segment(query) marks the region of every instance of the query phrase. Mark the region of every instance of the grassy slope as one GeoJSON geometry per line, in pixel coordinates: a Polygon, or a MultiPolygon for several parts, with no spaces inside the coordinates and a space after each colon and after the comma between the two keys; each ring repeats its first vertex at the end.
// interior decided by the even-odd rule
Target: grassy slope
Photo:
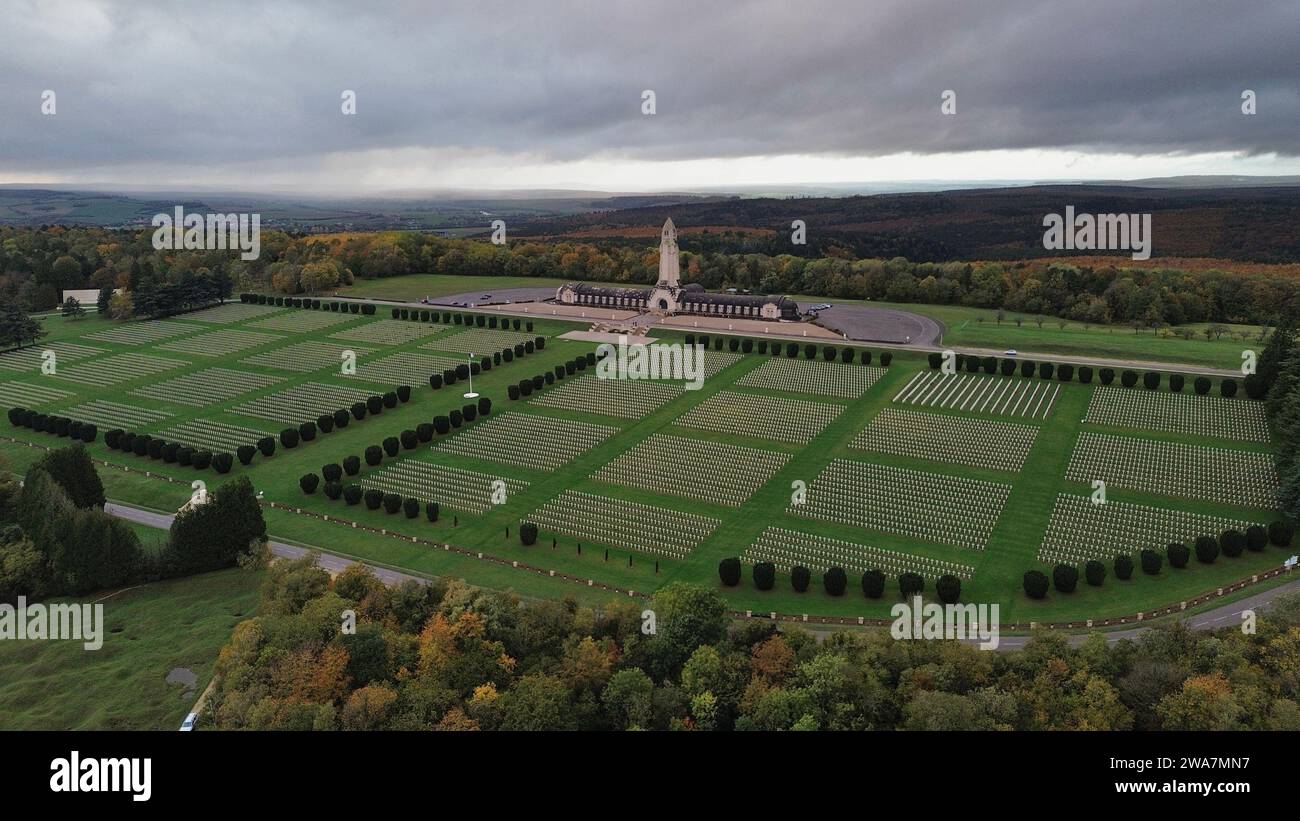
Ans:
{"type": "MultiPolygon", "coordinates": [[[[920,356],[900,355],[886,377],[840,415],[810,446],[802,449],[759,440],[738,442],[794,454],[785,468],[738,510],[594,482],[586,477],[655,431],[731,441],[728,437],[672,426],[678,415],[762,363],[755,355],[723,371],[698,392],[688,393],[639,421],[571,413],[508,402],[504,386],[590,350],[590,345],[552,339],[545,351],[475,379],[475,389],[494,399],[495,408],[591,421],[620,427],[620,434],[550,474],[433,452],[419,458],[529,481],[530,487],[481,517],[447,510],[441,522],[409,521],[299,492],[297,478],[461,404],[460,387],[435,392],[417,385],[411,403],[266,460],[258,457],[251,468],[236,467],[233,475],[248,474],[269,499],[408,534],[434,539],[648,593],[671,578],[715,583],[717,561],[740,553],[768,523],[892,549],[916,552],[976,564],[976,576],[967,586],[969,601],[1002,601],[1005,621],[1063,619],[1113,615],[1180,600],[1281,561],[1277,551],[1132,581],[1030,603],[1019,592],[1019,576],[1032,565],[1057,491],[1087,492],[1061,480],[1091,388],[1070,385],[1041,434],[1024,471],[1015,475],[849,452],[846,444],[924,363],[920,356]],[[987,551],[973,552],[788,516],[783,512],[793,479],[813,480],[831,458],[844,456],[1011,483],[1014,491],[987,551]],[[590,544],[580,557],[573,539],[561,538],[553,551],[548,533],[531,549],[518,545],[516,522],[567,487],[718,517],[723,524],[686,562],[663,561],[657,575],[653,560],[639,554],[628,567],[628,554],[613,545],[608,563],[590,544]]],[[[593,603],[608,600],[608,594],[582,586],[277,511],[267,514],[273,535],[424,573],[462,576],[476,583],[538,597],[574,596],[593,603]]],[[[890,603],[864,601],[852,580],[851,594],[836,600],[819,593],[794,594],[783,578],[775,591],[763,595],[746,584],[725,593],[738,609],[886,617],[890,603]]],[[[111,497],[151,508],[173,510],[189,495],[186,487],[107,470],[104,477],[111,497]]],[[[327,339],[329,334],[370,320],[361,318],[311,334],[285,334],[286,339],[214,362],[196,362],[193,370],[219,364],[244,370],[259,370],[236,361],[255,352],[309,339],[327,339]]],[[[101,441],[91,449],[100,458],[191,480],[196,472],[108,451],[101,441]]],[[[269,371],[290,380],[223,404],[232,405],[306,379],[342,384],[357,384],[320,371],[306,376],[269,371]]],[[[1197,502],[1153,499],[1112,489],[1110,497],[1205,511],[1211,507],[1197,502]]],[[[51,321],[61,334],[102,328],[106,321],[90,318],[79,322],[51,321]]],[[[224,413],[216,406],[197,410],[198,414],[254,428],[261,422],[224,413]]],[[[128,396],[130,384],[83,394],[156,406],[128,396]]],[[[37,452],[3,444],[18,469],[37,452]]],[[[550,334],[573,328],[565,323],[538,321],[537,332],[550,334]]],[[[50,445],[60,441],[47,435],[18,431],[12,434],[50,445]]],[[[422,341],[384,348],[376,357],[400,350],[417,350],[422,341]]],[[[162,406],[184,415],[196,415],[196,409],[162,406]]]]}
{"type": "MultiPolygon", "coordinates": [[[[77,641],[7,641],[0,644],[0,730],[105,730],[122,729],[175,730],[209,680],[218,654],[236,624],[255,613],[262,574],[233,569],[153,584],[115,594],[102,602],[106,627],[103,647],[90,653],[77,641]],[[196,692],[182,699],[182,686],[164,682],[168,673],[176,667],[187,667],[197,675],[196,692]]],[[[97,594],[79,601],[94,602],[106,594],[97,594]]]]}

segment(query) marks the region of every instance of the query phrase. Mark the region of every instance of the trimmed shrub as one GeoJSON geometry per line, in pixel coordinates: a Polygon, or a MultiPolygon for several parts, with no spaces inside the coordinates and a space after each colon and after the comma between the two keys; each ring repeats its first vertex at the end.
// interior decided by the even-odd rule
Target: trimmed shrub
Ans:
{"type": "Polygon", "coordinates": [[[508,398],[513,401],[517,401],[521,395],[518,385],[512,384],[507,387],[508,398]]]}
{"type": "Polygon", "coordinates": [[[734,587],[740,583],[742,571],[740,559],[735,557],[724,558],[719,564],[718,571],[720,580],[723,585],[730,587],[734,587]]]}
{"type": "Polygon", "coordinates": [[[240,445],[236,451],[236,456],[241,464],[246,466],[250,464],[256,452],[256,448],[250,445],[240,445]]]}
{"type": "Polygon", "coordinates": [[[1268,534],[1266,528],[1260,525],[1252,525],[1245,531],[1246,546],[1250,551],[1255,552],[1264,550],[1268,543],[1268,534]]]}
{"type": "Polygon", "coordinates": [[[411,386],[407,385],[397,387],[396,394],[400,402],[405,403],[409,402],[411,395],[411,386]]]}
{"type": "MultiPolygon", "coordinates": [[[[887,368],[891,365],[893,353],[888,351],[882,353],[880,357],[880,365],[887,368]]],[[[864,355],[863,364],[870,364],[870,354],[869,352],[864,355]]]]}
{"type": "Polygon", "coordinates": [[[1139,559],[1140,565],[1144,573],[1148,575],[1156,575],[1160,573],[1163,562],[1162,558],[1158,552],[1150,549],[1144,549],[1140,552],[1139,559]]]}
{"type": "Polygon", "coordinates": [[[847,586],[847,577],[843,568],[839,567],[831,567],[823,574],[823,588],[829,595],[838,597],[843,595],[847,586]]]}
{"type": "Polygon", "coordinates": [[[389,391],[382,396],[382,402],[384,407],[388,409],[395,408],[399,403],[399,399],[397,393],[394,391],[389,391]]]}
{"type": "Polygon", "coordinates": [[[343,497],[347,505],[355,505],[359,503],[363,496],[363,490],[358,484],[348,484],[343,491],[343,497]]]}
{"type": "Polygon", "coordinates": [[[1115,557],[1113,561],[1113,568],[1117,579],[1123,580],[1127,580],[1131,578],[1134,568],[1134,563],[1132,557],[1127,554],[1120,554],[1115,557]]]}
{"type": "Polygon", "coordinates": [[[811,574],[808,568],[801,566],[795,566],[791,568],[791,583],[794,590],[801,593],[807,591],[811,578],[811,574]]]}
{"type": "Polygon", "coordinates": [[[193,455],[192,460],[193,467],[197,469],[207,469],[211,466],[213,454],[210,450],[197,450],[193,455]]]}
{"type": "Polygon", "coordinates": [[[430,387],[435,390],[440,389],[443,385],[443,378],[442,374],[435,373],[435,374],[430,375],[429,380],[430,387]]]}
{"type": "Polygon", "coordinates": [[[406,498],[402,504],[402,509],[406,518],[413,519],[419,516],[420,512],[420,502],[413,498],[406,498]]]}
{"type": "Polygon", "coordinates": [[[924,580],[922,576],[913,572],[904,572],[898,576],[898,582],[900,593],[905,597],[919,595],[923,592],[924,586],[924,580]]]}
{"type": "Polygon", "coordinates": [[[346,428],[350,422],[351,416],[348,410],[341,409],[335,411],[333,415],[333,421],[336,428],[346,428]]]}
{"type": "Polygon", "coordinates": [[[442,435],[449,433],[451,426],[449,417],[445,415],[439,415],[434,418],[433,423],[434,428],[437,434],[442,435]]]}
{"type": "Polygon", "coordinates": [[[1115,376],[1114,370],[1110,368],[1102,368],[1099,373],[1099,376],[1101,384],[1109,386],[1114,382],[1115,376]]]}
{"type": "Polygon", "coordinates": [[[317,431],[317,425],[313,422],[304,422],[299,425],[298,432],[301,440],[305,442],[309,442],[315,439],[317,431]]]}
{"type": "Polygon", "coordinates": [[[365,401],[365,406],[370,415],[377,415],[383,412],[384,402],[382,396],[370,396],[365,401]]]}
{"type": "Polygon", "coordinates": [[[461,410],[462,415],[465,421],[472,422],[476,419],[478,414],[477,405],[473,403],[470,403],[463,406],[461,410]]]}
{"type": "Polygon", "coordinates": [[[1054,589],[1062,593],[1071,593],[1076,590],[1079,574],[1078,568],[1071,564],[1062,563],[1054,566],[1052,576],[1054,589]]]}
{"type": "Polygon", "coordinates": [[[941,576],[936,582],[936,593],[942,603],[949,604],[954,604],[960,599],[962,583],[960,579],[953,575],[947,574],[941,576]]]}
{"type": "Polygon", "coordinates": [[[431,423],[421,423],[417,425],[416,432],[417,438],[419,442],[429,442],[433,438],[434,430],[431,423]]]}
{"type": "Polygon", "coordinates": [[[367,447],[364,452],[366,464],[373,467],[379,464],[383,458],[383,452],[380,447],[372,445],[367,447]]]}
{"type": "Polygon", "coordinates": [[[1185,377],[1181,374],[1176,373],[1170,375],[1169,384],[1170,391],[1177,393],[1183,390],[1185,383],[1185,377]]]}
{"type": "Polygon", "coordinates": [[[320,477],[314,473],[309,473],[302,476],[299,481],[300,487],[305,494],[314,494],[320,482],[320,477]]]}
{"type": "Polygon", "coordinates": [[[1173,542],[1168,545],[1166,549],[1166,557],[1171,567],[1178,569],[1185,568],[1190,558],[1190,550],[1186,545],[1180,542],[1173,542]]]}
{"type": "Polygon", "coordinates": [[[1196,539],[1195,544],[1195,551],[1198,561],[1205,564],[1210,564],[1216,561],[1220,552],[1220,548],[1218,542],[1215,538],[1208,536],[1201,536],[1196,539]]]}
{"type": "Polygon", "coordinates": [[[291,449],[297,446],[300,439],[300,435],[298,430],[291,428],[286,428],[280,432],[280,444],[287,449],[291,449]]]}
{"type": "Polygon", "coordinates": [[[377,510],[382,506],[384,498],[383,492],[377,489],[372,488],[365,490],[363,497],[367,508],[371,510],[377,510]]]}
{"type": "Polygon", "coordinates": [[[340,481],[342,477],[343,473],[341,466],[336,463],[331,463],[323,466],[321,473],[325,481],[340,481]]]}
{"type": "Polygon", "coordinates": [[[162,460],[166,463],[176,463],[178,459],[178,454],[181,444],[172,442],[164,445],[161,452],[162,460]]]}
{"type": "Polygon", "coordinates": [[[355,476],[360,472],[361,462],[359,457],[355,455],[349,455],[343,459],[343,468],[346,475],[351,476],[355,476]]]}
{"type": "Polygon", "coordinates": [[[275,453],[276,447],[276,443],[274,438],[269,436],[263,438],[257,443],[257,447],[264,457],[271,457],[275,453]]]}
{"type": "Polygon", "coordinates": [[[388,456],[392,457],[397,455],[400,449],[400,440],[396,437],[391,436],[385,438],[381,443],[384,451],[388,456]]]}
{"type": "Polygon", "coordinates": [[[886,584],[886,579],[883,573],[875,568],[864,572],[861,579],[861,586],[865,596],[872,599],[878,599],[882,597],[884,593],[886,584]]]}
{"type": "Polygon", "coordinates": [[[385,493],[383,499],[383,506],[386,513],[390,514],[394,514],[401,509],[403,501],[403,497],[395,493],[385,493]]]}
{"type": "Polygon", "coordinates": [[[1240,556],[1244,552],[1246,545],[1246,537],[1241,531],[1234,529],[1227,529],[1219,536],[1219,545],[1223,555],[1230,558],[1235,558],[1240,556]]]}
{"type": "Polygon", "coordinates": [[[1082,365],[1078,369],[1078,374],[1079,382],[1083,384],[1089,384],[1092,382],[1094,373],[1092,368],[1090,366],[1082,365]]]}
{"type": "Polygon", "coordinates": [[[536,524],[532,522],[522,522],[519,527],[519,534],[522,545],[529,546],[535,544],[538,536],[538,528],[536,524]]]}
{"type": "Polygon", "coordinates": [[[1235,397],[1238,391],[1238,384],[1235,379],[1225,378],[1220,381],[1220,395],[1226,398],[1231,398],[1235,397]]]}
{"type": "Polygon", "coordinates": [[[359,421],[364,419],[367,414],[367,404],[362,402],[352,403],[350,410],[353,417],[359,421]]]}
{"type": "Polygon", "coordinates": [[[1020,372],[1022,377],[1026,378],[1033,377],[1036,371],[1036,363],[1032,361],[1023,361],[1020,366],[1020,372]]]}
{"type": "Polygon", "coordinates": [[[430,522],[436,522],[439,517],[440,509],[438,503],[434,502],[428,502],[425,506],[425,511],[426,519],[430,522]]]}
{"type": "Polygon", "coordinates": [[[1050,362],[1045,362],[1040,365],[1039,370],[1040,379],[1049,380],[1053,377],[1054,371],[1054,364],[1050,362]]]}
{"type": "Polygon", "coordinates": [[[1103,585],[1106,575],[1106,566],[1101,562],[1094,559],[1085,563],[1084,574],[1085,579],[1090,586],[1099,587],[1103,585]]]}
{"type": "Polygon", "coordinates": [[[1131,388],[1137,384],[1138,378],[1138,374],[1131,370],[1124,370],[1121,376],[1121,384],[1125,387],[1131,388]]]}
{"type": "Polygon", "coordinates": [[[1049,579],[1045,574],[1037,570],[1030,570],[1025,573],[1022,580],[1022,586],[1027,596],[1033,599],[1044,599],[1049,589],[1049,579]]]}
{"type": "Polygon", "coordinates": [[[334,419],[332,415],[326,414],[318,417],[316,421],[316,426],[322,433],[327,434],[331,433],[334,427],[334,419]]]}
{"type": "Polygon", "coordinates": [[[463,415],[460,410],[454,409],[449,412],[448,416],[450,423],[453,428],[460,428],[463,422],[463,415]]]}
{"type": "Polygon", "coordinates": [[[195,452],[193,448],[185,446],[181,446],[176,453],[176,463],[181,466],[192,466],[195,452]]]}
{"type": "Polygon", "coordinates": [[[1268,527],[1269,540],[1274,546],[1283,547],[1287,547],[1291,545],[1294,536],[1295,528],[1295,523],[1287,519],[1279,519],[1270,523],[1268,527]]]}
{"type": "Polygon", "coordinates": [[[490,415],[492,403],[490,398],[486,397],[480,397],[477,402],[478,416],[486,416],[490,415]]]}
{"type": "Polygon", "coordinates": [[[414,449],[420,441],[416,431],[408,429],[403,431],[399,435],[399,439],[404,449],[414,449]]]}
{"type": "Polygon", "coordinates": [[[1212,386],[1211,380],[1206,377],[1202,376],[1196,378],[1193,383],[1194,392],[1198,395],[1207,395],[1209,392],[1212,386]]]}
{"type": "Polygon", "coordinates": [[[1154,390],[1158,389],[1161,383],[1161,374],[1153,371],[1148,371],[1144,373],[1142,378],[1144,387],[1149,390],[1154,390]]]}
{"type": "Polygon", "coordinates": [[[337,500],[341,497],[343,490],[343,485],[338,481],[326,481],[323,486],[323,492],[325,496],[331,500],[337,500]]]}
{"type": "Polygon", "coordinates": [[[1058,380],[1062,382],[1068,382],[1072,381],[1074,374],[1074,366],[1068,363],[1064,363],[1059,366],[1057,373],[1058,380]]]}
{"type": "Polygon", "coordinates": [[[755,588],[761,591],[768,591],[774,588],[775,582],[775,566],[770,562],[760,562],[755,564],[752,570],[752,576],[755,588]]]}

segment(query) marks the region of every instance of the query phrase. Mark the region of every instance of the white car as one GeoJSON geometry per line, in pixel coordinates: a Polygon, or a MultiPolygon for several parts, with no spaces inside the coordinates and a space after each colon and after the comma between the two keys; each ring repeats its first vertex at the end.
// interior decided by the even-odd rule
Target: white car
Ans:
{"type": "Polygon", "coordinates": [[[197,713],[189,713],[184,720],[179,729],[184,732],[193,731],[196,722],[198,717],[197,713]]]}
{"type": "Polygon", "coordinates": [[[1018,354],[1017,350],[1013,349],[1009,349],[1003,352],[1005,356],[1017,356],[1018,354]]]}

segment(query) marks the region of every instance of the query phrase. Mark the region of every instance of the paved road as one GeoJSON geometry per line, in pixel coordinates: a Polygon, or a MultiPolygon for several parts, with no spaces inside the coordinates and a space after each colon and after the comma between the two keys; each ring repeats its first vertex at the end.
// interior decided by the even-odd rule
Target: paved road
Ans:
{"type": "MultiPolygon", "coordinates": [[[[106,512],[123,519],[143,525],[161,529],[169,529],[175,516],[142,510],[114,503],[108,503],[105,507],[106,512]]],[[[409,580],[426,583],[426,579],[381,567],[370,565],[370,569],[384,583],[391,586],[409,580]]],[[[357,562],[344,557],[321,552],[317,564],[331,573],[337,573],[357,562]]],[[[273,555],[291,560],[300,558],[308,553],[308,549],[271,540],[270,545],[273,555]]]]}
{"type": "MultiPolygon", "coordinates": [[[[1242,610],[1263,610],[1278,597],[1292,593],[1300,593],[1300,577],[1293,581],[1222,606],[1187,617],[1182,621],[1193,629],[1211,630],[1240,624],[1242,610]]],[[[147,511],[109,502],[105,507],[106,512],[123,519],[154,528],[169,529],[174,516],[147,511]]],[[[426,579],[386,568],[368,565],[373,573],[387,585],[395,585],[408,580],[426,583],[426,579]]],[[[337,573],[358,562],[351,559],[318,551],[318,565],[332,573],[337,573]]],[[[297,559],[308,553],[308,549],[271,540],[271,550],[278,558],[297,559]]],[[[1105,632],[1108,643],[1113,644],[1123,639],[1134,639],[1150,628],[1132,628],[1123,630],[1105,632]]],[[[1031,638],[1026,636],[1007,636],[1000,639],[999,650],[1015,650],[1023,648],[1031,638]]],[[[1087,634],[1068,634],[1067,641],[1074,646],[1082,644],[1087,634]]],[[[835,631],[823,629],[806,628],[820,639],[835,631]]]]}

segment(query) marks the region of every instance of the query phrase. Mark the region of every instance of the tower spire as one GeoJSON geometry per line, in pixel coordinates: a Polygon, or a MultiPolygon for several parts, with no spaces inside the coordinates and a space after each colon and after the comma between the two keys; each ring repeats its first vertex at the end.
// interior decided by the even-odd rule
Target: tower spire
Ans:
{"type": "Polygon", "coordinates": [[[675,288],[680,287],[680,273],[676,230],[672,219],[668,218],[663,227],[661,236],[658,285],[664,287],[675,288]]]}

